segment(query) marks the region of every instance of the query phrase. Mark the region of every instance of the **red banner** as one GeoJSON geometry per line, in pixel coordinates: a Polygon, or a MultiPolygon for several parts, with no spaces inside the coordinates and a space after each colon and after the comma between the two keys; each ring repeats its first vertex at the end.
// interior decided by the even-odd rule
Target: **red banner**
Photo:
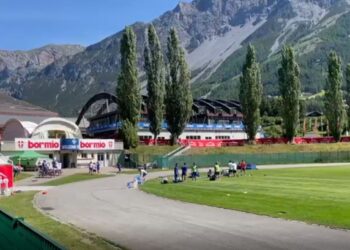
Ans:
{"type": "Polygon", "coordinates": [[[6,187],[6,182],[8,188],[12,188],[13,186],[13,166],[11,165],[0,165],[0,177],[1,189],[2,189],[6,187]]]}
{"type": "Polygon", "coordinates": [[[285,138],[258,138],[260,139],[256,139],[256,143],[259,144],[285,144],[289,141],[285,138]]]}
{"type": "MultiPolygon", "coordinates": [[[[238,146],[243,146],[247,141],[243,139],[237,140],[230,140],[210,139],[206,140],[206,139],[201,140],[191,139],[180,139],[179,142],[183,147],[189,145],[192,147],[215,147],[238,146]]],[[[329,136],[330,137],[294,137],[294,144],[304,144],[325,143],[333,143],[335,142],[334,138],[329,136]]],[[[284,138],[260,138],[255,140],[257,144],[284,144],[288,143],[288,139],[284,138]]],[[[150,145],[154,145],[154,140],[152,139],[141,140],[141,144],[150,145]]],[[[170,140],[166,140],[157,140],[157,145],[170,145],[170,140]]],[[[350,142],[350,137],[342,137],[340,142],[350,142]]]]}

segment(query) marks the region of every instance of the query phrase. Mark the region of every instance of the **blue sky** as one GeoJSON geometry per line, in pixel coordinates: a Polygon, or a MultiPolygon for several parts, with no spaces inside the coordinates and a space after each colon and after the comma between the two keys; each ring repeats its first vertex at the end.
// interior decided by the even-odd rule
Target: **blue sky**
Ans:
{"type": "Polygon", "coordinates": [[[85,46],[95,43],[110,35],[114,34],[122,29],[127,25],[140,21],[148,22],[162,14],[166,11],[172,9],[178,4],[179,0],[0,0],[0,49],[13,50],[26,50],[39,47],[48,44],[81,44],[85,46]]]}

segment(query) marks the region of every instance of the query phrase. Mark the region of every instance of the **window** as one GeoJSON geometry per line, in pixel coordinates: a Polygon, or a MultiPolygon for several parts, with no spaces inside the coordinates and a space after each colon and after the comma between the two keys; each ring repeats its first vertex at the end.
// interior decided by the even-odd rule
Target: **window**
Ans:
{"type": "Polygon", "coordinates": [[[109,160],[110,158],[110,154],[108,152],[106,155],[106,160],[109,160]]]}
{"type": "Polygon", "coordinates": [[[152,136],[139,136],[140,141],[141,140],[145,140],[152,139],[152,136]]]}
{"type": "Polygon", "coordinates": [[[201,136],[191,135],[190,136],[186,136],[186,139],[197,140],[201,139],[201,136]]]}
{"type": "Polygon", "coordinates": [[[211,137],[205,137],[206,140],[211,139],[213,138],[211,137]]]}
{"type": "Polygon", "coordinates": [[[87,158],[87,154],[86,153],[82,153],[81,156],[81,158],[87,158]]]}
{"type": "Polygon", "coordinates": [[[217,136],[214,138],[219,139],[230,139],[230,136],[217,136]]]}
{"type": "Polygon", "coordinates": [[[103,161],[104,159],[104,154],[98,154],[97,157],[98,162],[99,161],[103,161]]]}

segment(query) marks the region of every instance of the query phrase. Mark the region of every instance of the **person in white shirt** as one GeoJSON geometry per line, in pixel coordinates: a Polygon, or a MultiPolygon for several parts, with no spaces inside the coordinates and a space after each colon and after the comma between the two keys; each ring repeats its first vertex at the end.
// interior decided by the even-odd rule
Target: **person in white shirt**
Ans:
{"type": "Polygon", "coordinates": [[[231,161],[230,160],[228,164],[229,170],[229,176],[235,176],[237,171],[237,164],[231,161]]]}

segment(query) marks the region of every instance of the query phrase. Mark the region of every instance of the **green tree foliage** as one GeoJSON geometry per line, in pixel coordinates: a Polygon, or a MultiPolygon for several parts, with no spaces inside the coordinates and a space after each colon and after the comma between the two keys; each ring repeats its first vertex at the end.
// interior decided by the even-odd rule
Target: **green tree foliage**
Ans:
{"type": "Polygon", "coordinates": [[[126,149],[127,148],[137,146],[137,123],[139,119],[141,104],[140,85],[139,87],[138,79],[136,49],[136,36],[131,27],[126,27],[126,28],[121,39],[120,47],[121,59],[121,71],[118,78],[118,84],[116,90],[117,101],[120,119],[123,124],[123,128],[121,130],[126,149]],[[136,143],[130,143],[130,138],[136,138],[136,143]]]}
{"type": "Polygon", "coordinates": [[[159,40],[155,29],[153,25],[149,25],[147,32],[146,43],[144,54],[144,59],[145,63],[144,67],[146,72],[147,78],[147,85],[148,97],[147,101],[148,117],[150,124],[150,130],[154,136],[155,142],[156,144],[156,139],[160,132],[163,119],[164,107],[164,84],[165,80],[164,69],[163,57],[159,40]]]}
{"type": "Polygon", "coordinates": [[[240,90],[239,97],[242,107],[242,111],[244,119],[245,130],[248,136],[249,141],[252,143],[254,142],[258,127],[260,123],[260,108],[262,97],[262,87],[260,73],[260,69],[259,65],[256,61],[256,57],[255,50],[253,46],[249,45],[246,56],[246,61],[243,67],[242,74],[240,78],[240,90]]]}
{"type": "Polygon", "coordinates": [[[122,124],[121,133],[123,136],[124,147],[127,149],[132,148],[136,148],[138,144],[137,126],[136,126],[133,124],[128,120],[124,120],[122,124]]]}
{"type": "Polygon", "coordinates": [[[262,101],[260,107],[260,112],[261,116],[270,116],[268,117],[274,116],[272,117],[280,116],[281,102],[281,98],[279,97],[271,97],[263,96],[262,101]]]}
{"type": "Polygon", "coordinates": [[[349,130],[350,126],[350,64],[348,64],[346,68],[346,103],[348,107],[347,108],[347,127],[349,130]]]}
{"type": "Polygon", "coordinates": [[[336,141],[340,141],[343,123],[343,114],[344,110],[343,105],[343,100],[341,88],[342,84],[342,75],[341,60],[339,56],[335,52],[331,52],[328,59],[328,75],[325,92],[325,114],[328,121],[329,126],[329,130],[331,134],[335,139],[336,141]]]}
{"type": "Polygon", "coordinates": [[[167,57],[168,61],[167,70],[168,72],[166,84],[165,104],[166,108],[166,120],[168,124],[168,129],[171,134],[171,143],[175,144],[179,136],[183,131],[192,111],[192,96],[190,86],[190,73],[185,58],[185,54],[183,48],[180,46],[178,37],[176,33],[175,29],[171,29],[169,35],[167,42],[167,57]]]}
{"type": "Polygon", "coordinates": [[[296,62],[294,53],[292,47],[286,45],[282,50],[281,66],[278,71],[279,81],[279,86],[280,92],[282,99],[282,109],[283,109],[281,113],[284,123],[283,122],[285,136],[287,137],[291,143],[297,132],[297,128],[299,124],[299,119],[300,115],[299,112],[300,86],[300,81],[299,79],[300,73],[298,64],[296,62]]]}

